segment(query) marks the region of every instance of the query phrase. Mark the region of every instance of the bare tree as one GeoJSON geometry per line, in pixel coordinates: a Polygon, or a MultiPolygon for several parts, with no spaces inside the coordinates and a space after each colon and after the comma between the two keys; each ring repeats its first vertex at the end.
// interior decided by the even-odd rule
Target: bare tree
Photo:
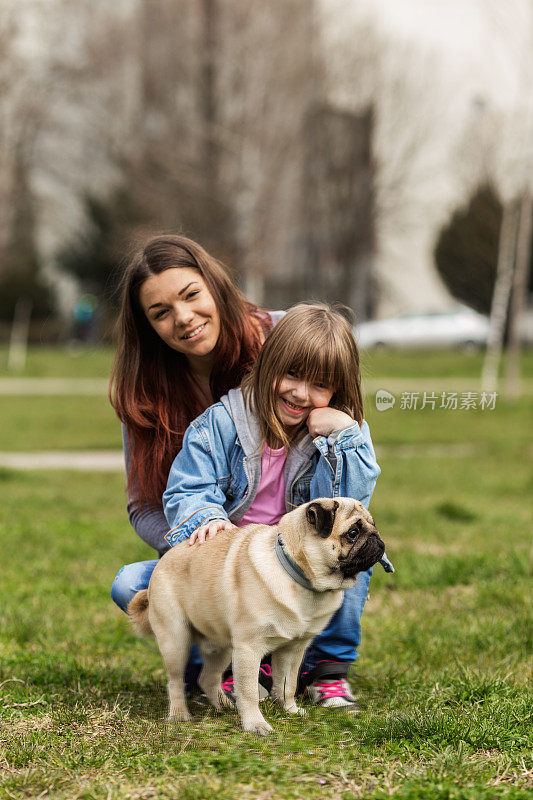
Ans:
{"type": "MultiPolygon", "coordinates": [[[[512,41],[518,53],[518,64],[511,109],[502,138],[502,152],[500,181],[508,199],[504,213],[500,235],[500,252],[490,320],[490,332],[482,375],[482,387],[488,391],[497,388],[499,363],[503,347],[504,333],[507,323],[509,328],[509,348],[506,381],[506,388],[512,396],[518,395],[519,381],[520,325],[522,312],[526,303],[528,270],[531,254],[531,188],[533,184],[533,153],[531,146],[533,127],[533,100],[530,89],[533,76],[533,7],[529,4],[521,4],[523,26],[517,27],[513,18],[512,41]]],[[[489,8],[493,25],[510,24],[509,10],[502,18],[502,9],[494,1],[489,8]]]]}
{"type": "Polygon", "coordinates": [[[13,241],[13,226],[20,225],[25,213],[17,213],[21,206],[28,204],[30,173],[33,160],[36,136],[43,114],[41,103],[43,95],[39,81],[31,72],[17,47],[17,38],[20,32],[21,21],[14,5],[6,4],[0,10],[0,104],[2,124],[0,128],[0,255],[6,269],[7,250],[13,241]]]}
{"type": "Polygon", "coordinates": [[[38,133],[43,119],[43,107],[40,102],[46,97],[46,89],[38,75],[30,69],[17,47],[21,21],[15,6],[9,4],[2,7],[0,14],[0,104],[2,124],[0,128],[0,302],[0,318],[10,322],[20,297],[26,296],[25,306],[38,315],[50,312],[50,297],[39,273],[40,263],[38,253],[36,207],[34,187],[32,182],[38,133]]]}
{"type": "Polygon", "coordinates": [[[379,23],[379,15],[370,11],[368,5],[357,6],[345,0],[336,0],[322,4],[320,27],[322,33],[328,98],[337,108],[361,114],[369,108],[373,109],[372,159],[375,170],[375,257],[374,280],[378,283],[379,313],[385,313],[397,308],[443,307],[451,300],[433,265],[433,239],[450,206],[453,187],[447,167],[449,137],[443,137],[443,131],[448,131],[455,118],[455,98],[458,76],[450,77],[438,52],[391,35],[379,23]]]}
{"type": "Polygon", "coordinates": [[[224,14],[221,18],[221,57],[219,74],[221,155],[221,178],[224,193],[234,197],[239,266],[246,279],[246,290],[259,301],[263,302],[266,282],[271,285],[283,277],[288,282],[287,265],[296,281],[300,279],[297,263],[299,236],[300,177],[302,168],[302,142],[307,111],[316,98],[312,5],[304,0],[276,0],[266,5],[246,4],[233,0],[224,4],[224,14]]]}
{"type": "Polygon", "coordinates": [[[373,304],[372,270],[375,251],[374,167],[371,154],[371,145],[373,130],[371,110],[361,115],[324,106],[315,109],[308,115],[306,129],[306,158],[304,176],[302,209],[307,230],[305,239],[308,263],[306,288],[309,295],[332,301],[341,301],[354,309],[359,320],[371,316],[373,304]]]}

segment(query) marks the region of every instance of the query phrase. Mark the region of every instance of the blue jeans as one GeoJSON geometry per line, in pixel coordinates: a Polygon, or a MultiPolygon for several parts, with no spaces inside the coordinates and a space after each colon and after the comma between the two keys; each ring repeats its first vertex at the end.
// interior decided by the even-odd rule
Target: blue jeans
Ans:
{"type": "MultiPolygon", "coordinates": [[[[368,592],[369,583],[373,568],[359,574],[355,586],[345,591],[342,605],[333,616],[325,629],[314,639],[306,652],[301,668],[305,672],[311,670],[320,661],[339,661],[351,663],[357,658],[357,649],[361,641],[361,619],[368,592]]],[[[153,570],[158,562],[156,559],[122,566],[112,585],[111,598],[125,612],[128,603],[138,591],[147,588],[153,570]]],[[[202,662],[200,653],[196,645],[192,645],[188,670],[189,674],[197,673],[202,662]]],[[[191,681],[186,676],[187,684],[191,681]]]]}

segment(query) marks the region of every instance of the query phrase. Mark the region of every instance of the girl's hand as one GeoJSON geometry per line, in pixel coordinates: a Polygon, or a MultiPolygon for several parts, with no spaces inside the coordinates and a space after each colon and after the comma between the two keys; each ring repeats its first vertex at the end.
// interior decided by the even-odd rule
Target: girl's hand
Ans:
{"type": "Polygon", "coordinates": [[[321,435],[327,437],[331,433],[336,430],[348,427],[354,424],[354,420],[347,414],[339,410],[329,407],[320,407],[312,409],[307,419],[307,425],[310,435],[314,438],[321,435]]]}
{"type": "Polygon", "coordinates": [[[188,544],[192,545],[196,542],[203,544],[208,539],[212,539],[222,530],[233,528],[235,527],[232,523],[227,520],[221,519],[217,519],[199,527],[192,533],[188,540],[188,544]]]}

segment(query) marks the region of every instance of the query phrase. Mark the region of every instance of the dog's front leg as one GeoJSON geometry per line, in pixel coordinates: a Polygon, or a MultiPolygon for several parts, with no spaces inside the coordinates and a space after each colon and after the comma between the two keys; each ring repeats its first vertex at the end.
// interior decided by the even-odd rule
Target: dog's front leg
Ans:
{"type": "Polygon", "coordinates": [[[270,697],[288,712],[306,715],[305,710],[297,706],[295,699],[299,670],[302,661],[311,639],[293,641],[272,653],[272,675],[273,683],[270,697]]]}
{"type": "Polygon", "coordinates": [[[240,643],[234,645],[232,662],[237,707],[244,731],[265,735],[270,733],[273,729],[264,718],[259,708],[258,676],[262,652],[248,643],[244,644],[240,643]]]}

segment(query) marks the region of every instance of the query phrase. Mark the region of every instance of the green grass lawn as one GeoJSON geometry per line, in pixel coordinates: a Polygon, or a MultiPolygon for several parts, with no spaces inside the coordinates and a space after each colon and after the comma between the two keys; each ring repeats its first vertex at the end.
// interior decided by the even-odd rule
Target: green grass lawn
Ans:
{"type": "MultiPolygon", "coordinates": [[[[390,577],[377,567],[363,621],[363,640],[355,684],[365,710],[355,718],[311,708],[308,718],[291,719],[267,705],[265,713],[276,731],[264,740],[241,733],[235,712],[216,714],[197,709],[193,723],[166,726],[165,672],[154,641],[136,639],[125,616],[109,600],[109,587],[118,568],[125,562],[152,557],[149,549],[130,531],[125,512],[124,478],[119,474],[49,472],[21,473],[0,469],[0,557],[2,565],[2,601],[0,607],[0,798],[71,800],[290,798],[438,800],[526,800],[533,789],[532,718],[531,498],[533,490],[530,400],[508,405],[498,402],[495,411],[393,410],[378,413],[369,397],[366,411],[382,469],[371,508],[397,571],[390,577]]],[[[119,427],[102,398],[0,398],[8,449],[119,446],[119,427]]]]}
{"type": "MultiPolygon", "coordinates": [[[[466,352],[455,350],[430,351],[418,350],[397,350],[384,349],[361,351],[361,363],[364,376],[371,377],[464,377],[471,378],[480,376],[483,363],[483,352],[466,352]]],[[[55,347],[34,345],[29,347],[27,361],[23,371],[16,374],[22,377],[56,377],[107,378],[110,372],[114,350],[110,347],[78,347],[67,346],[55,347]]],[[[533,347],[522,353],[521,361],[523,376],[528,377],[533,376],[533,347]]],[[[8,346],[0,343],[0,377],[14,376],[7,369],[8,346]]]]}
{"type": "MultiPolygon", "coordinates": [[[[529,398],[510,405],[498,399],[495,411],[430,409],[377,411],[370,395],[365,408],[382,470],[371,507],[398,572],[391,578],[377,568],[366,610],[357,687],[365,710],[355,719],[311,708],[309,718],[293,720],[266,706],[276,732],[264,742],[240,733],[236,715],[196,712],[193,725],[166,726],[165,674],[154,642],[135,639],[126,619],[109,601],[109,584],[123,562],[152,557],[148,548],[130,531],[125,514],[124,478],[119,474],[18,473],[1,469],[0,551],[3,590],[0,611],[1,771],[0,798],[107,798],[315,798],[527,798],[533,785],[531,722],[531,581],[532,410],[529,398]]],[[[3,450],[120,448],[120,427],[105,397],[0,396],[3,450]]],[[[369,377],[477,377],[481,368],[480,354],[382,352],[363,355],[363,372],[369,377]]],[[[30,349],[25,377],[107,377],[111,350],[30,349]]],[[[524,375],[533,375],[531,352],[523,360],[524,375]]],[[[0,376],[5,376],[5,347],[0,353],[0,376]]]]}
{"type": "MultiPolygon", "coordinates": [[[[0,449],[6,451],[28,451],[44,449],[79,450],[121,448],[120,426],[105,396],[0,395],[0,417],[2,421],[2,437],[0,449]]],[[[488,442],[505,441],[508,412],[522,429],[517,435],[517,442],[526,437],[533,421],[530,411],[531,404],[527,398],[512,406],[497,400],[496,425],[490,421],[495,412],[422,410],[410,411],[400,409],[400,397],[396,391],[397,403],[393,410],[379,413],[375,411],[374,397],[370,394],[366,397],[365,414],[371,425],[376,444],[460,442],[477,441],[479,453],[486,447],[488,442]]],[[[480,375],[481,354],[443,351],[434,353],[378,351],[362,355],[363,374],[371,380],[383,376],[383,388],[387,386],[387,378],[440,378],[445,377],[472,378],[480,375]]],[[[29,352],[25,377],[108,377],[112,355],[111,349],[70,350],[66,348],[33,348],[29,352]]],[[[533,375],[533,351],[527,351],[523,357],[523,375],[533,375]]],[[[6,345],[0,348],[0,364],[5,366],[6,345]]],[[[0,377],[8,375],[4,368],[0,368],[0,377]]]]}
{"type": "MultiPolygon", "coordinates": [[[[440,377],[477,378],[481,375],[484,357],[484,351],[440,350],[436,351],[416,350],[393,350],[385,348],[374,350],[361,351],[361,363],[363,375],[369,378],[380,377],[397,378],[406,377],[423,378],[440,377]]],[[[533,347],[523,351],[520,362],[523,377],[531,377],[533,373],[533,347]]],[[[499,372],[503,375],[504,360],[502,359],[499,372]]]]}
{"type": "MultiPolygon", "coordinates": [[[[41,395],[0,395],[0,418],[2,422],[1,451],[68,450],[83,450],[120,448],[122,444],[119,423],[104,393],[95,396],[41,395]]],[[[37,378],[93,378],[108,380],[110,372],[113,353],[112,348],[30,347],[25,370],[15,374],[7,371],[7,347],[4,343],[0,348],[0,378],[16,377],[37,378]]]]}
{"type": "Polygon", "coordinates": [[[92,450],[122,448],[120,424],[106,396],[44,396],[26,395],[18,396],[0,395],[0,418],[2,422],[1,451],[26,452],[42,450],[92,450]]]}
{"type": "Polygon", "coordinates": [[[38,346],[34,345],[29,347],[24,371],[14,373],[7,370],[8,347],[5,343],[0,345],[0,377],[27,377],[38,378],[42,377],[73,378],[109,378],[113,355],[113,348],[107,347],[61,346],[38,346]]]}

